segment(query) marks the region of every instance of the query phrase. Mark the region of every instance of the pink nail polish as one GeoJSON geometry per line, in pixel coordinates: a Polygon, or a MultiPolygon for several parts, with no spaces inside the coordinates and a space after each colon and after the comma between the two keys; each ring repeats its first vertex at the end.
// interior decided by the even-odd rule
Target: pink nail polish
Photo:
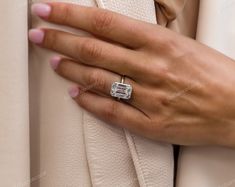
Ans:
{"type": "Polygon", "coordinates": [[[72,98],[76,98],[79,94],[79,90],[78,87],[74,87],[70,88],[68,92],[69,92],[69,94],[72,98]]]}
{"type": "Polygon", "coordinates": [[[31,29],[29,32],[29,40],[34,43],[37,44],[41,44],[43,42],[44,36],[45,35],[43,30],[37,29],[31,29]]]}
{"type": "Polygon", "coordinates": [[[51,6],[49,4],[41,3],[36,3],[32,5],[31,9],[32,13],[42,18],[46,18],[49,17],[49,16],[51,12],[51,6]]]}
{"type": "Polygon", "coordinates": [[[51,58],[50,63],[51,67],[55,70],[56,70],[58,66],[61,61],[61,57],[59,56],[55,56],[51,58]]]}

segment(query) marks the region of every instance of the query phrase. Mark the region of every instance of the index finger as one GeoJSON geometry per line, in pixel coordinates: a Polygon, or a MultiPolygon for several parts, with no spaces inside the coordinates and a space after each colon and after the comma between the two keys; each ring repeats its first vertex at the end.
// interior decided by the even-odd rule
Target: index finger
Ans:
{"type": "Polygon", "coordinates": [[[52,2],[54,3],[37,3],[32,6],[32,11],[33,13],[47,21],[54,23],[68,26],[86,31],[100,37],[105,38],[132,48],[139,48],[145,44],[149,35],[150,24],[116,13],[111,11],[93,7],[87,7],[73,4],[52,2]]]}

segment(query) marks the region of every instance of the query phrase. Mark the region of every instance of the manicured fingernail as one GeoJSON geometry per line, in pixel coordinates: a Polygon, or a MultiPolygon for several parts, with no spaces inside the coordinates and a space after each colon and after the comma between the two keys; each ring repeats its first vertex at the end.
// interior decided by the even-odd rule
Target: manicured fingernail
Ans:
{"type": "Polygon", "coordinates": [[[51,12],[51,6],[47,4],[43,3],[36,3],[32,5],[31,9],[32,13],[42,18],[46,18],[49,17],[49,16],[51,12]]]}
{"type": "Polygon", "coordinates": [[[37,44],[41,44],[43,42],[44,36],[45,34],[43,30],[39,29],[31,29],[29,32],[29,40],[34,43],[37,44]]]}
{"type": "Polygon", "coordinates": [[[76,98],[79,94],[79,88],[77,87],[74,87],[70,88],[68,92],[69,92],[69,94],[72,98],[76,98]]]}
{"type": "Polygon", "coordinates": [[[55,56],[51,58],[50,63],[51,67],[55,70],[56,70],[58,66],[61,61],[61,57],[57,56],[55,56]]]}

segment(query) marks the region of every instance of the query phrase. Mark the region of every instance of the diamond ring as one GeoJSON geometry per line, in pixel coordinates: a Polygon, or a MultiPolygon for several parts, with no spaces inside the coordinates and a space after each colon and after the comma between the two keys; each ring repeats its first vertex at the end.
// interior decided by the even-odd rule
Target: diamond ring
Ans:
{"type": "Polygon", "coordinates": [[[122,99],[126,99],[127,100],[131,98],[132,90],[132,86],[128,84],[126,84],[124,83],[125,79],[125,76],[121,76],[121,81],[119,82],[115,82],[112,84],[110,93],[112,97],[118,98],[118,100],[122,99]]]}

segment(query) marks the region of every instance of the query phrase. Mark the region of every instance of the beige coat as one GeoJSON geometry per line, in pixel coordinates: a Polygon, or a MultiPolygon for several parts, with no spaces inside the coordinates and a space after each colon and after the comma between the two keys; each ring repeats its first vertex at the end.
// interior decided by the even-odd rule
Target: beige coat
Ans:
{"type": "MultiPolygon", "coordinates": [[[[39,19],[28,14],[29,5],[27,0],[0,0],[0,187],[87,187],[91,186],[104,187],[116,186],[114,187],[173,187],[174,163],[172,145],[151,141],[118,128],[113,127],[100,121],[77,106],[67,94],[67,89],[73,84],[55,74],[49,67],[48,62],[53,53],[28,44],[27,35],[28,29],[32,27],[51,27],[86,35],[86,33],[46,23],[39,19]]],[[[155,9],[154,0],[64,0],[64,2],[71,2],[89,6],[97,6],[115,11],[148,22],[160,24],[190,37],[196,37],[200,41],[213,47],[234,58],[235,50],[235,23],[228,20],[235,16],[234,10],[235,6],[235,0],[201,0],[199,10],[199,17],[197,21],[198,5],[198,0],[158,0],[155,9]]],[[[235,186],[235,151],[224,148],[214,147],[182,147],[180,154],[177,172],[177,187],[196,187],[235,186]]],[[[35,0],[32,2],[42,2],[42,0],[35,0]]]]}

